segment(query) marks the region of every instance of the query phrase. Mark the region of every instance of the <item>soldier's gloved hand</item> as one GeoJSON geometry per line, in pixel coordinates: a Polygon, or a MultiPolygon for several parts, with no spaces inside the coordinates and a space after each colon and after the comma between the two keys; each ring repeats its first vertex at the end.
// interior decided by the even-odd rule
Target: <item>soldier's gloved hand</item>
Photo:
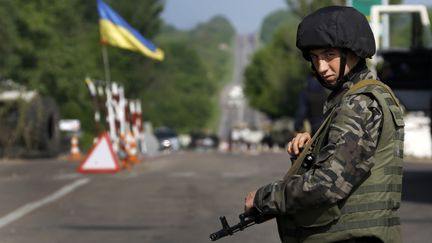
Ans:
{"type": "Polygon", "coordinates": [[[311,135],[309,133],[305,132],[306,133],[299,133],[288,143],[287,147],[287,151],[291,156],[295,156],[299,155],[303,148],[306,143],[311,139],[311,135]]]}

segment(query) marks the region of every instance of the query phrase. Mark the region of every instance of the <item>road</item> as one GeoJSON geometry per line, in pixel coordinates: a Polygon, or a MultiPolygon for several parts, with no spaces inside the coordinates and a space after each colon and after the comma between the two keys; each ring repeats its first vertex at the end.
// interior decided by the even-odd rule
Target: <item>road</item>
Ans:
{"type": "Polygon", "coordinates": [[[218,134],[222,141],[227,141],[230,131],[233,127],[237,127],[241,125],[245,125],[251,128],[261,128],[267,121],[266,117],[261,113],[255,110],[250,107],[247,100],[244,96],[234,99],[228,94],[233,90],[235,86],[243,88],[244,75],[244,70],[251,60],[253,53],[257,47],[257,38],[253,35],[238,35],[235,39],[235,47],[233,76],[231,82],[226,85],[222,91],[220,96],[221,118],[218,134]]]}
{"type": "MultiPolygon", "coordinates": [[[[287,156],[282,153],[272,153],[256,155],[209,152],[179,152],[172,154],[163,154],[146,160],[129,171],[125,170],[115,174],[89,174],[83,175],[76,172],[77,163],[59,160],[9,161],[0,161],[0,238],[2,243],[20,243],[24,242],[41,243],[69,243],[122,242],[135,243],[209,242],[209,234],[220,228],[218,217],[225,214],[230,224],[236,223],[238,214],[242,211],[243,197],[247,192],[281,177],[288,167],[287,156]]],[[[406,163],[404,178],[403,199],[401,210],[404,238],[404,242],[427,242],[432,236],[430,229],[432,225],[432,195],[427,187],[432,181],[432,164],[418,163],[406,163]]],[[[261,242],[274,243],[279,242],[275,222],[269,221],[219,241],[222,242],[261,242]]]]}

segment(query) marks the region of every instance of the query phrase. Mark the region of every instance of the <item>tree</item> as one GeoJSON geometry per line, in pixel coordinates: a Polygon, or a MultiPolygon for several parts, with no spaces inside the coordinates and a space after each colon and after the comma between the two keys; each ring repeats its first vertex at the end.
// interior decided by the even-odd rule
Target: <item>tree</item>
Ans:
{"type": "Polygon", "coordinates": [[[286,0],[286,2],[291,12],[292,12],[296,15],[301,18],[305,17],[308,14],[322,7],[332,5],[344,5],[346,4],[345,0],[292,0],[286,0]]]}
{"type": "Polygon", "coordinates": [[[157,39],[165,50],[167,58],[163,63],[152,63],[151,74],[160,79],[154,79],[143,95],[150,120],[154,121],[155,126],[170,126],[183,132],[206,130],[214,131],[218,127],[214,127],[217,116],[218,98],[219,91],[230,71],[232,43],[235,34],[232,26],[225,17],[215,16],[208,21],[187,32],[177,30],[170,26],[165,26],[157,39]],[[156,88],[160,95],[151,94],[151,90],[156,88]]]}
{"type": "Polygon", "coordinates": [[[293,18],[297,18],[297,17],[289,13],[288,10],[277,10],[264,18],[260,30],[260,40],[265,44],[269,44],[275,33],[277,29],[278,29],[285,23],[295,21],[295,19],[290,19],[293,18]]]}
{"type": "Polygon", "coordinates": [[[295,47],[295,41],[296,33],[291,31],[299,22],[292,22],[282,25],[275,34],[271,43],[258,51],[253,57],[251,64],[246,68],[245,75],[245,92],[251,105],[266,114],[273,119],[277,119],[286,116],[293,116],[296,109],[298,94],[304,83],[303,79],[308,72],[308,68],[303,61],[298,61],[302,59],[301,54],[295,47]]]}
{"type": "Polygon", "coordinates": [[[150,73],[155,79],[146,88],[141,90],[140,95],[143,101],[143,112],[146,120],[151,120],[155,126],[167,126],[183,132],[191,131],[194,128],[202,128],[206,123],[211,111],[211,101],[209,97],[214,92],[204,78],[206,70],[196,51],[185,43],[172,42],[164,44],[164,51],[167,53],[165,61],[156,66],[150,73]]]}
{"type": "MultiPolygon", "coordinates": [[[[345,0],[285,0],[289,8],[293,13],[299,17],[303,18],[304,17],[308,14],[320,8],[325,6],[336,5],[341,5],[345,6],[347,4],[345,0]]],[[[403,1],[401,0],[390,0],[388,4],[399,4],[403,1]]]]}
{"type": "Polygon", "coordinates": [[[304,61],[300,51],[296,47],[295,43],[297,26],[301,19],[306,15],[324,6],[337,4],[342,6],[346,1],[338,0],[326,0],[322,1],[314,0],[286,0],[289,10],[287,11],[278,11],[273,13],[265,19],[261,29],[261,34],[262,38],[267,44],[253,56],[252,62],[247,68],[245,74],[245,92],[252,106],[263,112],[273,119],[277,119],[286,116],[293,116],[297,107],[297,98],[307,76],[310,72],[310,64],[304,61]],[[274,33],[270,39],[271,33],[274,33]]]}
{"type": "MultiPolygon", "coordinates": [[[[234,34],[234,28],[225,18],[218,16],[190,31],[182,32],[171,29],[173,35],[161,33],[161,29],[166,30],[160,17],[164,4],[164,0],[126,0],[122,1],[104,0],[132,26],[166,52],[166,59],[162,62],[150,59],[139,53],[114,47],[107,46],[112,80],[124,85],[127,98],[141,98],[144,108],[143,113],[144,119],[159,125],[167,125],[185,132],[205,127],[212,116],[216,106],[215,98],[218,90],[230,69],[231,58],[231,44],[234,34]]],[[[81,120],[85,133],[93,135],[94,125],[92,104],[84,80],[86,76],[101,80],[105,79],[101,51],[96,1],[72,0],[35,0],[31,1],[19,0],[0,0],[1,27],[0,36],[2,57],[0,61],[0,77],[10,78],[43,94],[54,97],[60,108],[62,118],[73,118],[81,120]]]]}
{"type": "MultiPolygon", "coordinates": [[[[103,75],[103,68],[99,41],[98,18],[96,1],[70,0],[36,0],[32,1],[18,0],[11,1],[5,0],[0,0],[1,25],[0,34],[2,57],[0,64],[0,75],[4,78],[10,78],[42,94],[54,97],[60,108],[61,118],[73,118],[80,119],[85,131],[91,132],[94,126],[93,111],[84,78],[88,76],[100,79],[103,75]]],[[[136,8],[136,18],[131,21],[131,25],[139,26],[140,30],[152,36],[158,32],[157,26],[161,23],[159,17],[162,1],[152,0],[140,1],[140,5],[134,0],[126,0],[121,2],[131,10],[136,8]],[[146,16],[144,21],[137,16],[146,16]]],[[[116,50],[111,53],[118,60],[123,60],[118,63],[113,61],[111,67],[115,78],[122,79],[118,73],[119,63],[135,63],[135,59],[116,54],[116,50]]],[[[124,52],[131,56],[140,54],[124,52]]],[[[141,71],[141,79],[146,76],[141,71]]],[[[144,57],[140,60],[144,63],[144,57]]]]}
{"type": "Polygon", "coordinates": [[[0,70],[4,70],[1,73],[2,77],[0,78],[8,78],[4,71],[5,70],[10,70],[16,61],[17,61],[18,57],[14,52],[14,43],[19,42],[18,38],[17,27],[14,22],[14,18],[13,18],[15,10],[15,6],[13,5],[13,1],[6,1],[2,0],[4,1],[0,1],[0,15],[2,16],[0,19],[0,44],[1,42],[0,49],[0,53],[2,53],[2,58],[0,58],[0,70]]]}

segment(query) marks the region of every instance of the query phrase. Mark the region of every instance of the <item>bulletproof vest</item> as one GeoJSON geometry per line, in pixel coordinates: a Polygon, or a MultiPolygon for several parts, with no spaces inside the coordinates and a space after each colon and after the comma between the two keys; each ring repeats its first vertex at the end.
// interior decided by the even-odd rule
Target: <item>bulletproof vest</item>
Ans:
{"type": "MultiPolygon", "coordinates": [[[[357,237],[374,236],[385,242],[401,242],[400,220],[396,210],[400,207],[401,198],[404,126],[402,110],[397,99],[389,88],[381,82],[374,80],[363,80],[358,83],[355,88],[350,90],[346,94],[367,94],[374,97],[382,109],[384,119],[380,136],[374,156],[375,163],[371,170],[369,175],[358,187],[353,189],[350,195],[344,200],[332,205],[328,205],[317,208],[301,210],[292,215],[281,216],[277,218],[279,232],[282,242],[315,242],[319,243],[340,241],[357,237]]],[[[315,154],[323,147],[329,130],[329,126],[335,115],[331,112],[328,116],[320,129],[305,149],[310,149],[303,157],[303,161],[297,161],[287,174],[301,174],[307,171],[308,166],[304,166],[307,161],[308,153],[315,154]]]]}

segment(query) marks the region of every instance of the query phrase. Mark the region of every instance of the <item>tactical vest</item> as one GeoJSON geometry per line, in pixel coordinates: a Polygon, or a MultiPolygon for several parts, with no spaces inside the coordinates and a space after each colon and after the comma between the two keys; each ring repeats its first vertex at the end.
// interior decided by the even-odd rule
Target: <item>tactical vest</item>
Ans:
{"type": "MultiPolygon", "coordinates": [[[[404,130],[403,114],[398,101],[390,89],[379,81],[371,80],[363,80],[358,83],[358,87],[345,93],[342,97],[348,95],[365,94],[372,95],[377,101],[382,109],[383,115],[383,124],[377,147],[374,156],[375,162],[370,174],[358,187],[353,189],[351,194],[344,200],[333,205],[299,211],[292,215],[277,216],[278,228],[282,242],[299,242],[316,243],[334,242],[364,236],[374,236],[385,242],[401,242],[400,220],[396,210],[400,207],[401,198],[402,180],[403,146],[404,130]]],[[[330,125],[335,115],[332,112],[323,124],[316,137],[311,139],[311,143],[316,145],[311,150],[311,154],[316,154],[323,146],[328,135],[330,125]]],[[[296,174],[301,174],[305,172],[302,165],[297,165],[296,174]]]]}

